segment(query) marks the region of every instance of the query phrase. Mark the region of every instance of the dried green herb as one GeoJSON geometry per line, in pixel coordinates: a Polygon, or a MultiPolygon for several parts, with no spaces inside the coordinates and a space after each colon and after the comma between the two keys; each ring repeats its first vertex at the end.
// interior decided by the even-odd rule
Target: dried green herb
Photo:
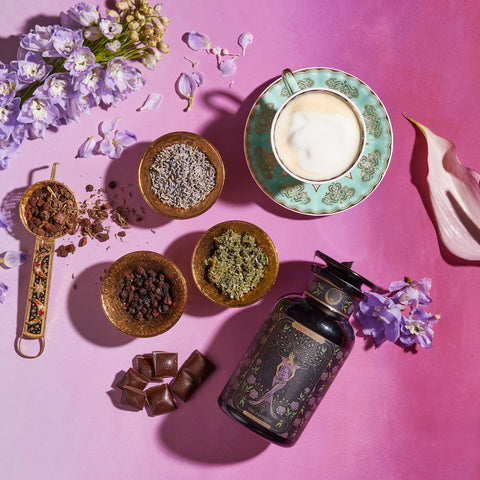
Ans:
{"type": "Polygon", "coordinates": [[[255,288],[264,275],[264,268],[268,263],[268,258],[263,249],[257,245],[255,239],[251,236],[245,233],[239,234],[230,229],[223,234],[214,238],[214,250],[212,255],[204,261],[207,266],[207,277],[219,290],[223,294],[232,299],[239,299],[248,292],[255,288]]]}

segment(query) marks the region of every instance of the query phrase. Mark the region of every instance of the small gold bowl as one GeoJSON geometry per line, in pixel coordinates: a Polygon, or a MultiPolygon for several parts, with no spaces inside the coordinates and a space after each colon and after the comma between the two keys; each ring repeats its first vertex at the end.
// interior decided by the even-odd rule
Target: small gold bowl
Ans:
{"type": "Polygon", "coordinates": [[[196,245],[193,253],[191,266],[194,280],[198,288],[207,298],[220,305],[227,307],[243,307],[255,303],[265,296],[273,286],[276,280],[278,273],[279,265],[277,252],[275,246],[269,236],[261,229],[255,225],[244,221],[227,221],[214,226],[204,233],[196,245]],[[214,239],[228,231],[230,229],[239,234],[245,233],[255,238],[257,246],[261,247],[267,256],[269,263],[265,266],[264,275],[255,288],[245,294],[239,299],[233,299],[222,293],[207,279],[207,267],[204,261],[211,256],[214,250],[214,239]]]}
{"type": "Polygon", "coordinates": [[[223,163],[220,155],[216,148],[204,138],[196,134],[188,132],[172,132],[161,137],[151,143],[143,155],[140,164],[138,174],[139,186],[142,194],[146,201],[152,209],[169,218],[182,219],[192,218],[201,214],[208,210],[216,201],[220,195],[223,188],[225,177],[225,172],[223,163]],[[150,168],[159,152],[174,144],[184,144],[191,147],[195,147],[205,154],[216,170],[216,177],[215,186],[212,191],[208,194],[204,200],[188,208],[182,208],[169,205],[161,201],[152,189],[152,183],[150,173],[150,168]]]}
{"type": "Polygon", "coordinates": [[[150,337],[162,334],[174,326],[181,316],[185,307],[187,296],[186,282],[179,268],[169,259],[157,253],[148,251],[137,251],[125,255],[117,260],[110,266],[103,279],[101,287],[101,300],[103,309],[107,317],[114,326],[122,332],[135,337],[150,337]],[[168,310],[153,320],[135,320],[126,310],[122,301],[119,296],[124,282],[125,275],[132,272],[139,265],[146,269],[150,268],[165,275],[165,280],[169,282],[172,304],[168,310]]]}

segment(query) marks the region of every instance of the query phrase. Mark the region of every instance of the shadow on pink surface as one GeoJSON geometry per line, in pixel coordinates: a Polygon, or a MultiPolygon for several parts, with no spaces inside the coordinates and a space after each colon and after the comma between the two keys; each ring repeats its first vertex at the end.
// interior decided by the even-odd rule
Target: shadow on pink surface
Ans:
{"type": "Polygon", "coordinates": [[[114,347],[127,344],[135,339],[123,333],[110,324],[103,311],[99,294],[101,282],[103,276],[111,263],[98,263],[86,269],[75,278],[75,282],[76,288],[71,290],[68,301],[69,315],[72,322],[77,331],[87,340],[97,345],[109,347],[114,347]],[[91,299],[87,303],[85,299],[91,299]]]}
{"type": "Polygon", "coordinates": [[[220,152],[227,172],[224,187],[221,198],[227,202],[235,204],[242,204],[255,203],[265,210],[280,217],[297,219],[311,219],[316,217],[298,214],[282,207],[267,196],[257,185],[248,168],[244,152],[244,130],[251,109],[258,98],[265,89],[274,79],[270,79],[259,86],[243,101],[233,94],[223,91],[212,91],[205,94],[204,99],[207,107],[217,113],[217,118],[203,130],[202,135],[214,144],[220,152]],[[239,178],[246,179],[246,181],[238,182],[239,178]]]}
{"type": "Polygon", "coordinates": [[[194,281],[191,268],[191,264],[192,254],[196,244],[203,234],[203,231],[189,233],[178,238],[166,249],[164,255],[173,260],[175,264],[179,267],[183,274],[187,285],[187,291],[188,299],[185,310],[186,314],[194,316],[206,317],[217,314],[226,308],[212,302],[205,297],[203,295],[197,287],[194,281]]]}
{"type": "MultiPolygon", "coordinates": [[[[310,277],[310,264],[306,262],[285,262],[280,265],[278,280],[273,288],[262,301],[252,306],[232,311],[232,315],[222,327],[205,353],[216,366],[216,370],[187,404],[177,401],[179,409],[166,417],[159,430],[159,441],[177,455],[197,462],[217,464],[236,463],[258,455],[271,444],[226,416],[217,405],[217,399],[222,389],[258,330],[278,299],[282,296],[294,292],[301,292],[310,277]]],[[[283,448],[273,445],[269,448],[283,448]]]]}

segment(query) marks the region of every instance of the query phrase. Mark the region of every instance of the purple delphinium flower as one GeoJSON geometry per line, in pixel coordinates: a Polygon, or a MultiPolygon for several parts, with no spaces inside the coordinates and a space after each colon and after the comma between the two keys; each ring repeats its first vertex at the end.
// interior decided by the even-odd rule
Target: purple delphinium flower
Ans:
{"type": "Polygon", "coordinates": [[[72,120],[78,123],[80,122],[80,117],[82,113],[89,113],[91,108],[99,105],[99,100],[97,96],[92,93],[90,94],[83,95],[79,92],[68,100],[66,110],[68,117],[72,120]]]}
{"type": "Polygon", "coordinates": [[[11,102],[0,107],[0,133],[3,133],[5,135],[10,135],[14,129],[17,124],[17,120],[19,112],[20,98],[14,98],[11,102]]]}
{"type": "Polygon", "coordinates": [[[63,57],[67,58],[69,56],[76,50],[82,46],[83,40],[82,29],[74,30],[64,27],[57,27],[52,36],[52,49],[44,52],[42,56],[53,57],[63,57]]]}
{"type": "Polygon", "coordinates": [[[5,284],[1,282],[0,283],[0,303],[5,303],[7,299],[6,293],[8,289],[8,286],[5,284]]]}
{"type": "Polygon", "coordinates": [[[32,52],[27,52],[24,59],[12,61],[11,64],[16,71],[16,75],[19,82],[24,85],[43,80],[48,75],[52,69],[52,66],[46,64],[43,58],[40,54],[32,52]]]}
{"type": "Polygon", "coordinates": [[[4,106],[12,101],[15,96],[18,86],[16,73],[5,66],[0,61],[0,106],[4,106]]]}
{"type": "Polygon", "coordinates": [[[105,73],[105,87],[102,93],[102,101],[107,105],[114,103],[118,100],[123,100],[127,94],[142,87],[144,83],[140,71],[137,69],[128,65],[126,59],[123,57],[118,57],[108,61],[105,73]]]}
{"type": "Polygon", "coordinates": [[[105,38],[112,40],[118,35],[122,32],[122,25],[118,23],[115,17],[110,16],[106,16],[104,19],[100,20],[99,25],[100,30],[105,38]]]}
{"type": "Polygon", "coordinates": [[[21,265],[27,261],[28,257],[26,253],[19,251],[7,251],[3,256],[2,261],[5,266],[9,268],[13,268],[21,265]]]}
{"type": "Polygon", "coordinates": [[[94,94],[98,99],[99,103],[103,91],[105,78],[105,70],[99,65],[97,64],[83,76],[78,77],[75,79],[76,83],[76,87],[82,95],[94,94]]]}
{"type": "Polygon", "coordinates": [[[18,120],[23,123],[28,124],[29,133],[35,138],[43,138],[45,130],[48,126],[56,124],[59,114],[57,107],[47,98],[40,98],[35,96],[26,100],[23,104],[19,113],[18,120]]]}
{"type": "Polygon", "coordinates": [[[65,12],[60,12],[60,17],[62,26],[72,28],[87,27],[97,25],[100,19],[100,14],[97,7],[84,2],[80,2],[65,12]]]}
{"type": "Polygon", "coordinates": [[[55,28],[53,25],[46,26],[42,26],[36,25],[34,29],[30,30],[29,34],[22,34],[20,38],[20,47],[27,51],[32,51],[40,54],[53,48],[52,40],[52,36],[54,32],[55,28]]]}
{"type": "Polygon", "coordinates": [[[67,58],[64,63],[64,68],[69,71],[71,75],[75,77],[82,76],[92,69],[95,64],[95,56],[88,47],[80,47],[71,54],[67,58]]]}
{"type": "Polygon", "coordinates": [[[415,309],[419,305],[428,305],[433,301],[429,293],[431,286],[431,278],[424,278],[419,281],[413,281],[407,277],[405,281],[399,281],[390,283],[389,291],[395,294],[391,297],[399,303],[404,305],[408,305],[415,309]]]}
{"type": "Polygon", "coordinates": [[[402,319],[400,334],[400,341],[403,346],[407,347],[415,343],[419,343],[423,347],[429,349],[432,347],[432,342],[434,334],[432,326],[438,321],[439,317],[420,309],[415,309],[409,317],[403,316],[402,319]]]}
{"type": "Polygon", "coordinates": [[[212,46],[209,39],[207,35],[195,31],[188,33],[187,39],[187,43],[189,47],[193,50],[197,51],[202,50],[209,50],[212,46]]]}
{"type": "Polygon", "coordinates": [[[124,148],[132,145],[137,142],[137,137],[131,132],[124,129],[116,130],[113,140],[112,140],[105,135],[103,139],[100,143],[98,148],[98,152],[108,156],[111,158],[119,158],[123,152],[124,148]]]}
{"type": "Polygon", "coordinates": [[[398,339],[400,332],[400,322],[402,315],[399,305],[395,303],[388,297],[373,292],[369,292],[365,294],[367,299],[360,302],[359,309],[356,315],[362,326],[365,335],[370,335],[374,338],[376,347],[378,347],[386,340],[394,342],[398,339]]]}

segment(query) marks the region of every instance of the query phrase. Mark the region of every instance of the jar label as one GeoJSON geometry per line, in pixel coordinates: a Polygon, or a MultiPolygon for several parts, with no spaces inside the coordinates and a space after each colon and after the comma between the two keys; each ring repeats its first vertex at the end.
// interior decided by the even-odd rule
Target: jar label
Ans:
{"type": "Polygon", "coordinates": [[[326,279],[314,273],[305,291],[305,294],[313,298],[329,309],[345,318],[349,318],[353,312],[356,304],[350,295],[345,292],[326,279]]]}
{"type": "Polygon", "coordinates": [[[348,354],[347,350],[337,345],[287,316],[281,316],[267,335],[261,347],[252,359],[248,369],[241,378],[237,378],[238,384],[230,404],[244,415],[280,436],[290,439],[300,434],[327,390],[348,354]]]}

